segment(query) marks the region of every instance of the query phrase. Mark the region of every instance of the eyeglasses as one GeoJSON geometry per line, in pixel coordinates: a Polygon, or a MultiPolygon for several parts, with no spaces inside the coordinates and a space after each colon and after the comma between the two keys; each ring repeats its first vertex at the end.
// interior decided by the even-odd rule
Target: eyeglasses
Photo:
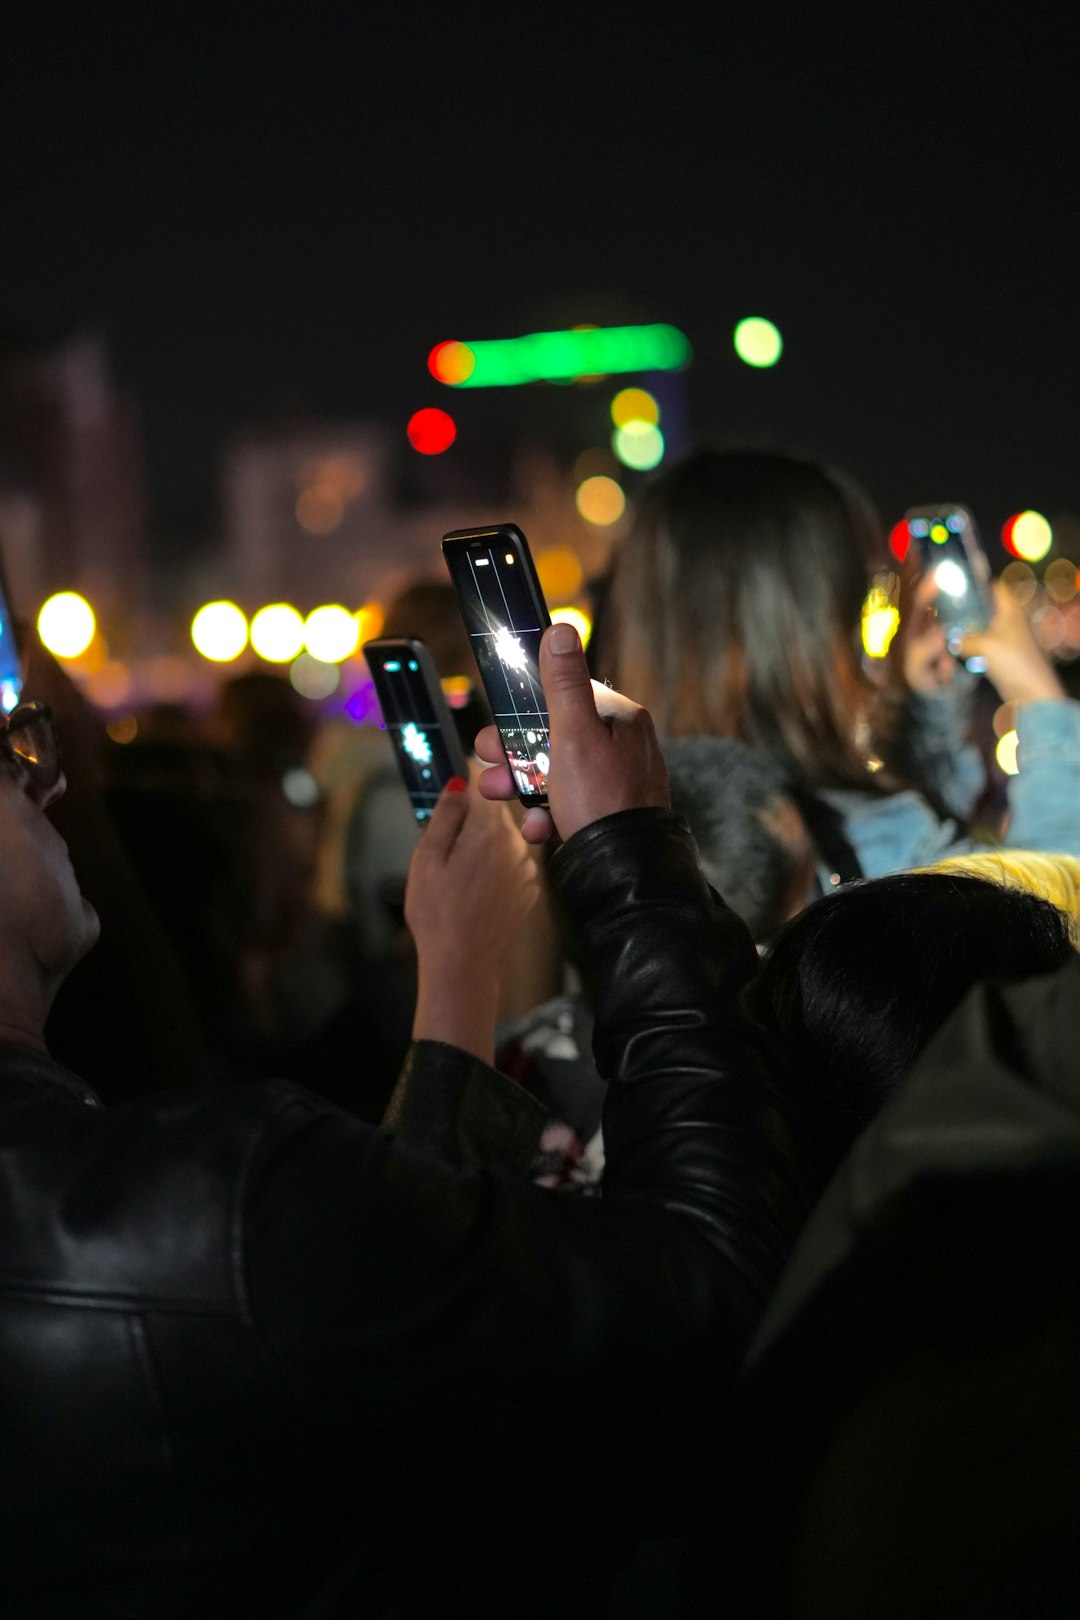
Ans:
{"type": "Polygon", "coordinates": [[[9,715],[0,719],[0,756],[20,778],[34,799],[40,801],[47,797],[60,779],[61,765],[51,708],[40,702],[29,702],[17,706],[9,715]]]}

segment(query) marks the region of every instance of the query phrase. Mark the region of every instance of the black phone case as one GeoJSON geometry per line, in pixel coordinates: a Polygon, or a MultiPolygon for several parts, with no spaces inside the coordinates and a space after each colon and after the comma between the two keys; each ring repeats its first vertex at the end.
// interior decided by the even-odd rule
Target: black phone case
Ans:
{"type": "MultiPolygon", "coordinates": [[[[438,675],[427,647],[420,638],[378,638],[364,644],[363,649],[399,770],[413,806],[414,816],[422,824],[428,819],[435,801],[453,776],[468,777],[468,765],[453,716],[446,702],[438,675]],[[409,686],[424,698],[427,708],[443,739],[446,761],[440,761],[435,751],[427,764],[405,756],[400,733],[387,718],[396,701],[385,668],[386,659],[394,657],[401,659],[409,686]],[[429,768],[432,775],[421,787],[415,780],[417,773],[429,768]],[[414,672],[407,669],[410,659],[419,666],[414,672]]],[[[425,712],[422,703],[413,703],[413,713],[420,716],[425,712]]]]}
{"type": "MultiPolygon", "coordinates": [[[[467,549],[471,544],[497,542],[498,546],[513,552],[522,580],[527,587],[537,624],[543,628],[550,626],[550,617],[527,540],[515,523],[504,523],[481,528],[451,531],[444,535],[442,543],[444,558],[449,563],[449,553],[452,548],[467,549]]],[[[546,793],[540,791],[526,792],[522,790],[515,775],[515,787],[519,801],[526,807],[542,807],[548,804],[546,793]]],[[[481,664],[480,671],[489,703],[496,716],[498,711],[498,693],[489,680],[481,664]]],[[[468,627],[468,616],[461,592],[450,569],[450,576],[457,592],[468,627]]]]}

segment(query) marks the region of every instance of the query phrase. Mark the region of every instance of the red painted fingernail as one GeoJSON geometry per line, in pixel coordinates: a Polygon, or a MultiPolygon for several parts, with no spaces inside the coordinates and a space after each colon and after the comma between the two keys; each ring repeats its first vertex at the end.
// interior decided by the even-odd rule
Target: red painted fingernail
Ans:
{"type": "Polygon", "coordinates": [[[454,776],[448,782],[445,789],[449,793],[461,793],[465,791],[467,786],[466,780],[460,776],[454,776]]]}

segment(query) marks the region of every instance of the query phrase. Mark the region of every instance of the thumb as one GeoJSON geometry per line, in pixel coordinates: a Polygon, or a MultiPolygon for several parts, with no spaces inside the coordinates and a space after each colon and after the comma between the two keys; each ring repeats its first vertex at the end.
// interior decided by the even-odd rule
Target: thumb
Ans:
{"type": "Polygon", "coordinates": [[[558,622],[545,631],[540,650],[540,673],[553,735],[564,729],[574,734],[599,722],[591,679],[580,638],[572,625],[558,622]]]}

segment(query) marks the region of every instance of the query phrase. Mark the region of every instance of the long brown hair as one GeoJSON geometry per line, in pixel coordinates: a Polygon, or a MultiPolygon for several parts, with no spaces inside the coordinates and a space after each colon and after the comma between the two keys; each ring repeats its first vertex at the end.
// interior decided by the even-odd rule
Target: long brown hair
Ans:
{"type": "Polygon", "coordinates": [[[654,480],[640,504],[632,529],[615,561],[605,675],[651,710],[662,736],[717,735],[735,737],[778,758],[810,784],[873,786],[855,734],[872,692],[861,662],[860,623],[869,576],[885,557],[882,529],[867,497],[844,476],[794,456],[751,449],[705,448],[654,480]]]}

